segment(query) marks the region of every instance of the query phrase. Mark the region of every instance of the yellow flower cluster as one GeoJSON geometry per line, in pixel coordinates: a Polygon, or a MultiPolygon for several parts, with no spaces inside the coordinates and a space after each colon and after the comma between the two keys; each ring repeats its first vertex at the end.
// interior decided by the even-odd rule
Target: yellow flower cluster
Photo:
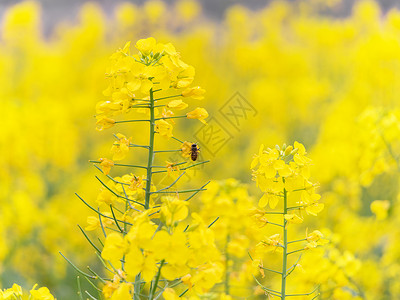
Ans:
{"type": "Polygon", "coordinates": [[[18,284],[13,284],[12,288],[1,290],[0,291],[0,300],[19,300],[26,299],[35,300],[56,300],[50,292],[48,288],[44,287],[37,289],[36,290],[37,284],[33,286],[34,287],[30,290],[29,294],[24,293],[21,287],[22,286],[16,285],[18,284]]]}
{"type": "MultiPolygon", "coordinates": [[[[208,291],[216,283],[221,281],[222,273],[222,267],[217,261],[220,254],[214,244],[214,234],[204,223],[198,214],[191,215],[194,222],[186,229],[181,222],[188,217],[187,202],[171,197],[166,197],[160,212],[160,220],[166,225],[162,229],[149,218],[149,211],[139,214],[131,220],[133,225],[125,236],[112,232],[107,237],[101,254],[103,258],[115,264],[124,257],[125,267],[125,273],[124,278],[132,282],[139,272],[146,282],[150,282],[161,268],[161,277],[170,281],[180,277],[189,288],[201,293],[208,291]]],[[[111,286],[107,284],[105,288],[108,292],[111,286]]],[[[122,285],[114,288],[125,289],[122,285]]]]}
{"type": "MultiPolygon", "coordinates": [[[[180,55],[171,43],[165,44],[159,43],[152,37],[146,39],[142,39],[137,42],[135,46],[138,51],[137,54],[131,55],[130,50],[130,42],[111,56],[111,66],[106,74],[109,84],[107,89],[102,93],[111,100],[98,102],[96,106],[97,129],[102,130],[114,126],[116,121],[112,118],[122,113],[127,113],[132,110],[141,113],[146,112],[146,105],[148,106],[150,93],[164,91],[171,88],[175,90],[181,90],[180,94],[176,95],[168,95],[164,97],[160,96],[158,100],[166,99],[179,96],[184,97],[189,97],[199,100],[204,98],[205,90],[199,87],[189,87],[193,82],[195,74],[195,69],[181,60],[180,55]]],[[[172,137],[173,121],[168,119],[173,119],[174,113],[165,109],[168,108],[179,110],[185,109],[188,105],[180,99],[171,101],[165,106],[161,114],[161,118],[156,121],[156,130],[161,136],[172,137]]],[[[199,107],[185,115],[190,119],[198,119],[203,122],[208,116],[207,110],[199,107]]]]}
{"type": "MultiPolygon", "coordinates": [[[[310,181],[310,168],[311,160],[306,156],[306,152],[304,147],[301,143],[295,142],[293,146],[285,146],[281,149],[277,148],[264,150],[264,145],[260,146],[258,155],[255,155],[250,167],[253,169],[253,179],[256,181],[257,185],[264,193],[258,204],[262,209],[268,205],[273,210],[285,195],[299,206],[295,208],[299,210],[305,210],[307,214],[316,216],[324,208],[323,204],[318,202],[321,196],[316,193],[317,184],[310,181]]],[[[284,218],[290,223],[302,223],[302,218],[295,214],[287,213],[284,218]]]]}

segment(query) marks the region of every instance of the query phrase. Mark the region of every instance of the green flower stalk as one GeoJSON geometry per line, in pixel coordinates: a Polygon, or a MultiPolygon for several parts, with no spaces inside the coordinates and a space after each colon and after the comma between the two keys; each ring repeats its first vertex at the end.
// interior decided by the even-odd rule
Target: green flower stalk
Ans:
{"type": "Polygon", "coordinates": [[[259,227],[268,225],[282,228],[283,240],[279,233],[266,237],[255,247],[255,255],[250,257],[262,275],[266,271],[281,275],[280,291],[265,287],[256,278],[257,282],[267,294],[278,297],[283,300],[288,297],[314,295],[316,289],[310,293],[292,294],[287,294],[287,278],[296,268],[301,257],[301,253],[293,265],[288,267],[289,255],[315,248],[328,242],[323,237],[322,233],[316,230],[309,234],[307,232],[305,238],[291,241],[288,240],[288,227],[292,224],[299,224],[303,222],[303,213],[316,216],[324,208],[323,204],[319,203],[320,195],[316,193],[317,185],[310,180],[310,169],[311,161],[306,155],[306,150],[302,144],[295,142],[293,146],[283,145],[282,150],[278,145],[273,149],[264,149],[264,144],[260,147],[259,152],[254,158],[251,164],[253,171],[253,177],[263,194],[258,204],[261,209],[268,205],[271,209],[276,209],[282,200],[281,211],[266,211],[259,209],[253,209],[252,216],[259,227]],[[282,270],[278,271],[264,267],[262,261],[263,255],[270,251],[282,252],[282,270]],[[289,251],[289,247],[299,242],[306,242],[304,247],[289,251]],[[281,216],[281,224],[268,221],[273,216],[281,216]]]}
{"type": "Polygon", "coordinates": [[[145,203],[144,207],[145,209],[149,209],[150,197],[150,193],[152,174],[152,170],[154,155],[154,137],[155,133],[154,128],[155,124],[154,107],[154,96],[152,88],[150,91],[150,101],[149,105],[150,113],[150,122],[149,129],[150,127],[149,136],[149,141],[147,171],[146,191],[145,198],[145,203]]]}

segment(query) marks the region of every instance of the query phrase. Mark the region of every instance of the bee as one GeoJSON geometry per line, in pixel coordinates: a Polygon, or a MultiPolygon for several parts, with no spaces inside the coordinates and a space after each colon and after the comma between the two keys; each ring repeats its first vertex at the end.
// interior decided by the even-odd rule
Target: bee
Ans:
{"type": "Polygon", "coordinates": [[[191,146],[190,154],[191,158],[192,161],[196,161],[197,160],[200,148],[196,143],[193,143],[191,146]]]}

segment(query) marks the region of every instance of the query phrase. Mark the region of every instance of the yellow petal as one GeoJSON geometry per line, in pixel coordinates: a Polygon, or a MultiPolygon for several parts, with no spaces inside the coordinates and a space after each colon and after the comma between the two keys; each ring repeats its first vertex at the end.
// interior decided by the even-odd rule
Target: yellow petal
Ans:
{"type": "Polygon", "coordinates": [[[268,203],[268,195],[265,193],[261,198],[258,203],[258,206],[262,208],[264,208],[268,203]]]}

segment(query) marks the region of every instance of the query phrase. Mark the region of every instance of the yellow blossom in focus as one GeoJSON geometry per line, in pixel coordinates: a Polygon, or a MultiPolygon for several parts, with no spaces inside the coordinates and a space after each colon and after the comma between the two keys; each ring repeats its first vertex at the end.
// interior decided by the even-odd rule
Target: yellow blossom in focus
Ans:
{"type": "Polygon", "coordinates": [[[199,266],[196,271],[192,276],[193,288],[196,291],[200,293],[204,293],[211,289],[214,285],[222,280],[223,268],[219,263],[206,263],[206,264],[199,266]]]}
{"type": "Polygon", "coordinates": [[[129,189],[134,191],[138,191],[142,190],[142,189],[145,185],[144,177],[142,176],[137,176],[133,175],[130,181],[130,184],[129,189]]]}
{"type": "Polygon", "coordinates": [[[323,234],[319,231],[317,230],[315,230],[309,234],[306,233],[306,236],[307,244],[304,249],[308,249],[315,248],[320,245],[324,245],[328,243],[329,242],[328,240],[323,238],[323,234]]]}
{"type": "Polygon", "coordinates": [[[146,39],[142,39],[138,40],[135,46],[142,54],[146,56],[150,54],[150,53],[156,45],[156,41],[155,38],[151,37],[150,37],[146,39]]]}
{"type": "Polygon", "coordinates": [[[146,282],[150,282],[156,274],[157,268],[155,257],[149,252],[143,251],[143,254],[135,245],[131,245],[128,252],[125,257],[126,265],[126,272],[133,278],[139,273],[141,273],[142,277],[146,282]]]}
{"type": "Polygon", "coordinates": [[[253,259],[252,262],[252,267],[255,268],[253,269],[258,271],[253,273],[255,274],[253,275],[256,275],[258,273],[260,273],[263,279],[265,277],[265,273],[263,268],[263,264],[262,260],[258,259],[253,259]]]}
{"type": "Polygon", "coordinates": [[[265,211],[256,208],[252,208],[249,213],[249,217],[250,215],[254,221],[256,225],[256,226],[260,228],[265,226],[268,222],[268,221],[265,215],[265,211]]]}
{"type": "Polygon", "coordinates": [[[117,60],[117,59],[125,57],[126,55],[130,55],[130,49],[131,41],[129,41],[125,43],[124,47],[117,50],[111,57],[111,59],[117,60]]]}
{"type": "Polygon", "coordinates": [[[113,233],[108,234],[105,241],[104,247],[102,251],[101,256],[106,260],[117,261],[122,258],[123,254],[127,251],[127,244],[123,237],[119,234],[115,232],[111,232],[113,233]]]}
{"type": "Polygon", "coordinates": [[[119,285],[119,277],[115,275],[113,281],[107,281],[105,285],[103,287],[102,292],[103,294],[106,298],[110,298],[114,292],[114,291],[118,289],[119,285]]]}
{"type": "Polygon", "coordinates": [[[180,168],[179,169],[179,165],[175,165],[177,164],[172,162],[166,161],[166,167],[168,175],[172,175],[173,172],[179,172],[180,168]]]}
{"type": "Polygon", "coordinates": [[[29,299],[36,300],[53,300],[55,299],[53,295],[52,295],[47,287],[42,287],[37,290],[36,289],[37,283],[32,289],[30,292],[31,298],[29,299]]]}
{"type": "Polygon", "coordinates": [[[176,293],[174,289],[170,288],[166,288],[162,294],[165,300],[184,300],[187,298],[185,297],[181,297],[176,293]]]}
{"type": "Polygon", "coordinates": [[[119,287],[114,292],[112,295],[111,300],[130,300],[132,299],[132,295],[131,292],[133,289],[133,288],[132,284],[124,282],[119,285],[119,287]]]}
{"type": "Polygon", "coordinates": [[[181,148],[182,154],[181,152],[182,157],[187,158],[189,158],[191,156],[192,146],[193,143],[185,141],[181,146],[181,148]]]}
{"type": "MultiPolygon", "coordinates": [[[[191,66],[185,65],[187,66],[184,66],[171,83],[171,86],[178,89],[187,87],[193,82],[195,73],[195,69],[191,66]]],[[[182,65],[182,62],[180,62],[180,65],[182,65]]]]}
{"type": "Polygon", "coordinates": [[[96,124],[97,127],[95,128],[99,131],[103,131],[101,130],[106,129],[113,127],[115,123],[115,120],[107,117],[104,117],[104,116],[99,118],[96,124]]]}
{"type": "Polygon", "coordinates": [[[172,132],[173,128],[173,125],[164,120],[159,120],[155,122],[156,126],[156,132],[157,132],[162,136],[169,138],[173,136],[172,132]]]}
{"type": "Polygon", "coordinates": [[[183,97],[190,97],[197,100],[201,100],[204,99],[204,95],[206,91],[200,87],[199,86],[195,86],[197,87],[188,88],[183,91],[182,94],[183,97]]]}
{"type": "MultiPolygon", "coordinates": [[[[13,284],[12,288],[1,290],[0,288],[0,299],[3,300],[8,300],[21,299],[21,298],[23,295],[22,289],[19,285],[15,284],[13,284]]],[[[34,289],[36,286],[35,284],[34,289]]]]}
{"type": "Polygon", "coordinates": [[[280,199],[282,199],[283,195],[282,194],[284,186],[282,179],[283,178],[271,179],[269,178],[265,179],[265,178],[261,176],[257,178],[260,189],[264,192],[264,194],[259,201],[258,205],[262,208],[269,204],[270,208],[273,209],[276,207],[280,199]]]}
{"type": "Polygon", "coordinates": [[[188,203],[187,201],[179,200],[178,198],[174,197],[165,197],[162,199],[163,203],[163,204],[161,208],[161,218],[166,225],[169,226],[173,225],[176,222],[184,220],[188,215],[188,203]]]}
{"type": "Polygon", "coordinates": [[[287,222],[287,224],[291,224],[289,223],[296,224],[301,224],[303,222],[303,218],[300,217],[296,214],[285,214],[284,217],[287,222]]]}
{"type": "Polygon", "coordinates": [[[117,133],[116,135],[118,139],[118,141],[114,142],[114,143],[111,148],[111,153],[113,154],[113,158],[111,158],[115,161],[124,159],[129,151],[130,147],[129,148],[131,141],[132,138],[127,139],[123,134],[117,133]]]}
{"type": "Polygon", "coordinates": [[[99,120],[105,117],[113,116],[114,115],[121,111],[127,111],[127,103],[123,101],[101,101],[96,104],[96,111],[97,117],[99,120]]]}
{"type": "Polygon", "coordinates": [[[275,234],[269,237],[265,237],[261,242],[256,245],[256,252],[259,253],[263,253],[269,251],[281,251],[282,249],[281,247],[283,242],[280,237],[280,234],[275,234]]]}
{"type": "Polygon", "coordinates": [[[188,113],[186,115],[188,119],[196,119],[200,120],[203,124],[207,124],[208,123],[204,120],[209,116],[207,111],[203,108],[197,107],[195,110],[188,113]]]}
{"type": "Polygon", "coordinates": [[[155,77],[157,69],[151,66],[147,66],[140,63],[135,63],[131,68],[131,75],[128,79],[128,82],[126,86],[128,90],[132,92],[139,91],[144,94],[147,94],[153,86],[153,81],[152,83],[151,77],[155,77]]]}
{"type": "MultiPolygon", "coordinates": [[[[162,113],[161,112],[161,117],[167,119],[173,116],[174,116],[174,112],[170,110],[166,110],[164,106],[162,113]]],[[[172,119],[168,120],[173,124],[175,124],[174,120],[172,119]]]]}
{"type": "Polygon", "coordinates": [[[167,105],[167,107],[170,108],[180,110],[182,110],[188,107],[188,104],[187,104],[181,100],[179,99],[180,100],[176,100],[170,101],[167,105]]]}
{"type": "MultiPolygon", "coordinates": [[[[99,204],[105,204],[108,206],[112,204],[114,204],[115,201],[118,201],[117,197],[105,187],[102,187],[99,194],[98,195],[96,201],[99,204]]],[[[111,189],[113,187],[109,185],[108,185],[111,189]]]]}
{"type": "Polygon", "coordinates": [[[187,246],[187,235],[182,232],[176,231],[172,234],[169,234],[167,231],[163,230],[157,233],[154,238],[154,253],[156,257],[160,260],[165,260],[166,264],[162,270],[162,275],[169,280],[180,277],[186,274],[189,270],[188,266],[186,265],[189,258],[190,252],[189,248],[187,246]]]}
{"type": "Polygon", "coordinates": [[[114,166],[114,162],[113,161],[106,158],[100,158],[99,161],[101,162],[100,165],[102,168],[103,173],[106,175],[108,175],[110,171],[112,166],[114,166]]]}

